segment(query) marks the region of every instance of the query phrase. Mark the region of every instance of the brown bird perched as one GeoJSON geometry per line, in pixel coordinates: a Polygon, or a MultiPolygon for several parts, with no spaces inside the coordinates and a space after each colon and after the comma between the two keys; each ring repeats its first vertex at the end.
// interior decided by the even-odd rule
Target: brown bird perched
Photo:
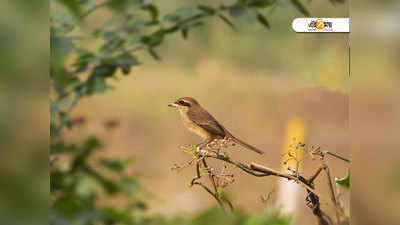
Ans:
{"type": "Polygon", "coordinates": [[[198,135],[205,140],[197,146],[200,149],[215,139],[230,139],[234,142],[248,149],[256,152],[263,155],[262,151],[246,143],[235,137],[225,128],[210,114],[204,109],[200,105],[196,100],[190,97],[183,97],[176,100],[175,102],[168,104],[168,106],[177,108],[179,111],[184,124],[190,131],[198,135]]]}

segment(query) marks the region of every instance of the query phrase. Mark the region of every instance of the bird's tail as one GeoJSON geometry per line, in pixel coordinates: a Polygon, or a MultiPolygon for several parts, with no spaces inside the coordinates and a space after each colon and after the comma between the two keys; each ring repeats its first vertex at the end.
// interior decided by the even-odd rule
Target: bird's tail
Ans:
{"type": "Polygon", "coordinates": [[[230,134],[231,135],[229,135],[232,140],[236,143],[247,149],[248,149],[260,154],[264,154],[264,152],[252,146],[237,138],[230,134]]]}

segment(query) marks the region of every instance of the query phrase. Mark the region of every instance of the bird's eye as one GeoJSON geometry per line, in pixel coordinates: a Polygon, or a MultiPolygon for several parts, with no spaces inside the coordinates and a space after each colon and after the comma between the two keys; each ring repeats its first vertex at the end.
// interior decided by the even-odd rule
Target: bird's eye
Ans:
{"type": "Polygon", "coordinates": [[[190,106],[190,104],[182,100],[180,100],[179,102],[178,100],[178,104],[184,106],[190,106]]]}

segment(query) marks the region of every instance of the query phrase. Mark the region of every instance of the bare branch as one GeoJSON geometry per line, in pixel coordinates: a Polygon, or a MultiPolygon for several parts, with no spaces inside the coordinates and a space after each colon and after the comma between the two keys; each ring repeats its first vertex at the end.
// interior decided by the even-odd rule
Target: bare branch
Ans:
{"type": "Polygon", "coordinates": [[[208,187],[203,184],[199,182],[195,181],[194,183],[193,181],[193,185],[198,185],[202,187],[204,189],[211,195],[214,197],[214,198],[218,203],[223,210],[224,208],[223,204],[222,202],[217,195],[217,194],[212,192],[208,187]]]}
{"type": "Polygon", "coordinates": [[[328,180],[328,184],[330,191],[331,199],[335,207],[336,217],[338,225],[340,222],[340,214],[338,202],[337,202],[335,193],[331,177],[329,169],[324,162],[325,169],[324,167],[324,169],[326,173],[328,180]]]}
{"type": "MultiPolygon", "coordinates": [[[[199,185],[202,187],[217,200],[218,204],[223,208],[225,202],[233,211],[233,205],[229,200],[221,199],[218,187],[221,185],[220,180],[233,175],[225,174],[224,172],[220,173],[212,168],[208,166],[206,159],[211,158],[225,162],[234,166],[251,175],[258,177],[272,176],[279,177],[294,181],[305,189],[308,195],[306,199],[307,200],[307,204],[312,210],[314,215],[317,217],[319,225],[331,225],[335,224],[329,216],[320,209],[320,201],[321,195],[315,190],[314,181],[321,173],[323,170],[327,174],[330,191],[331,200],[336,210],[336,215],[337,223],[340,223],[340,216],[344,214],[342,209],[338,204],[330,174],[329,169],[324,160],[326,152],[322,152],[319,147],[316,148],[312,147],[308,152],[313,156],[318,156],[322,163],[322,164],[311,177],[307,179],[300,175],[298,170],[286,173],[278,171],[262,165],[252,162],[248,164],[233,160],[220,150],[229,147],[229,140],[224,140],[222,141],[214,141],[212,146],[206,146],[212,150],[206,150],[194,151],[193,147],[187,148],[185,152],[193,154],[196,159],[196,169],[197,177],[193,178],[190,185],[199,185]],[[212,185],[214,192],[205,185],[198,181],[201,177],[200,168],[201,166],[200,162],[204,166],[212,185]]],[[[306,146],[303,143],[301,147],[306,146]]]]}

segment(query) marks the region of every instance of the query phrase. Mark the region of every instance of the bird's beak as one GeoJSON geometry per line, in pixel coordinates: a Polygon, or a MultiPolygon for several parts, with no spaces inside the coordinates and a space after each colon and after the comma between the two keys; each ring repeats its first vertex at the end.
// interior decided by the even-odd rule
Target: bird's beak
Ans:
{"type": "Polygon", "coordinates": [[[171,107],[176,107],[179,106],[175,103],[169,103],[168,106],[171,107]]]}

